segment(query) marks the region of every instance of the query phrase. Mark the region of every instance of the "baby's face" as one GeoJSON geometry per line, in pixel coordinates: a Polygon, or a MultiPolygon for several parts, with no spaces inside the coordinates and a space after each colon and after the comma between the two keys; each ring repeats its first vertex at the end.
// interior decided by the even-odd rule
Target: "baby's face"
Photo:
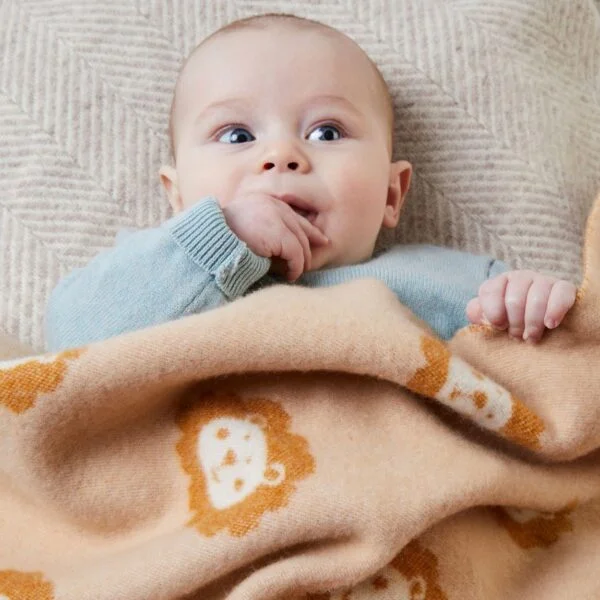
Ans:
{"type": "Polygon", "coordinates": [[[396,226],[401,203],[410,179],[410,165],[403,161],[391,164],[390,125],[380,84],[367,58],[355,44],[342,36],[286,27],[271,27],[267,29],[245,29],[218,36],[207,43],[191,60],[184,71],[178,91],[178,102],[174,124],[176,169],[163,169],[163,178],[175,211],[185,209],[208,195],[216,197],[222,206],[251,193],[261,192],[281,198],[286,197],[294,209],[294,197],[308,217],[331,241],[326,247],[312,247],[312,269],[355,263],[370,258],[380,228],[396,226]]]}

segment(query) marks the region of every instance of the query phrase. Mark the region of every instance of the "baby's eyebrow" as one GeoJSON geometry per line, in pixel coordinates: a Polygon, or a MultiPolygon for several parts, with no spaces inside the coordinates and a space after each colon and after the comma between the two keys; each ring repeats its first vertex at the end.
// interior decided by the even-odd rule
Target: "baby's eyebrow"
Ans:
{"type": "MultiPolygon", "coordinates": [[[[247,98],[237,97],[232,97],[210,103],[199,112],[194,121],[194,125],[197,125],[214,113],[225,111],[240,113],[247,112],[251,107],[251,102],[247,98]]],[[[341,108],[351,114],[356,118],[362,117],[363,113],[350,101],[346,98],[342,96],[334,94],[321,94],[308,98],[302,105],[304,110],[316,109],[323,106],[328,107],[335,105],[341,108]]]]}
{"type": "Polygon", "coordinates": [[[325,104],[326,105],[336,104],[340,105],[345,109],[351,112],[356,116],[362,116],[361,111],[351,102],[346,98],[342,96],[331,94],[323,94],[311,98],[305,105],[306,108],[311,108],[325,104]]]}
{"type": "Polygon", "coordinates": [[[211,114],[211,113],[226,110],[237,111],[248,108],[248,101],[242,98],[229,98],[217,101],[209,104],[200,111],[195,119],[195,123],[197,123],[211,114]]]}

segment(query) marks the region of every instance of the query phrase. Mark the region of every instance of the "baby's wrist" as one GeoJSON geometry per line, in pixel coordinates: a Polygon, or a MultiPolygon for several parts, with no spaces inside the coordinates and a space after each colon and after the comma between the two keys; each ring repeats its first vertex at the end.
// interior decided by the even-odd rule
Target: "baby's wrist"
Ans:
{"type": "Polygon", "coordinates": [[[253,284],[266,275],[271,265],[270,260],[254,253],[243,240],[241,240],[229,226],[216,199],[209,196],[169,222],[167,228],[174,241],[188,256],[198,266],[212,275],[221,291],[230,299],[243,295],[253,284]]]}

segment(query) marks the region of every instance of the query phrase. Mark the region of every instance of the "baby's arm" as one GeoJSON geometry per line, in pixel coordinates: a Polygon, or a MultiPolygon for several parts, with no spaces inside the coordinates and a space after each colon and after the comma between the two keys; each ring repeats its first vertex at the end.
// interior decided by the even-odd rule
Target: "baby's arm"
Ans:
{"type": "Polygon", "coordinates": [[[86,267],[76,270],[59,283],[51,295],[46,314],[46,346],[51,351],[78,346],[213,308],[241,296],[269,271],[271,260],[254,254],[229,228],[216,200],[207,198],[158,227],[129,234],[113,248],[98,255],[86,267]]]}
{"type": "Polygon", "coordinates": [[[577,289],[572,283],[528,270],[518,270],[504,273],[488,280],[481,285],[477,297],[472,299],[467,306],[467,315],[470,321],[475,324],[488,323],[498,329],[507,330],[510,336],[535,343],[541,339],[546,328],[553,329],[559,325],[575,302],[577,289]]]}

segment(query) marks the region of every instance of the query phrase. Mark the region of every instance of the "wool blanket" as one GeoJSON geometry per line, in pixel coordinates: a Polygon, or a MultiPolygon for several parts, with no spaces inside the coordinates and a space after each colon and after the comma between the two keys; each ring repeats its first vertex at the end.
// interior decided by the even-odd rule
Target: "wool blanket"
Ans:
{"type": "Polygon", "coordinates": [[[600,593],[600,196],[588,221],[584,260],[585,278],[568,319],[535,346],[480,325],[466,328],[445,344],[409,312],[381,282],[367,280],[315,291],[286,285],[266,289],[219,309],[76,349],[0,363],[0,600],[267,600],[280,598],[306,600],[531,600],[598,599],[600,593]]]}

